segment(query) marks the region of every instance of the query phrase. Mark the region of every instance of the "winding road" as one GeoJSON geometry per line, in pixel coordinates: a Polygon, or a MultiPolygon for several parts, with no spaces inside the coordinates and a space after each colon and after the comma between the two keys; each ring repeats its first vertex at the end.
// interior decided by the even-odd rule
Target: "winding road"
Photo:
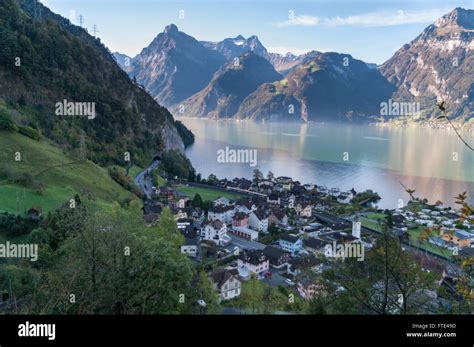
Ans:
{"type": "Polygon", "coordinates": [[[160,162],[159,160],[154,160],[150,166],[138,174],[135,178],[135,183],[146,197],[146,199],[150,199],[152,197],[153,193],[152,186],[153,188],[153,182],[151,173],[154,170],[159,166],[160,162]]]}

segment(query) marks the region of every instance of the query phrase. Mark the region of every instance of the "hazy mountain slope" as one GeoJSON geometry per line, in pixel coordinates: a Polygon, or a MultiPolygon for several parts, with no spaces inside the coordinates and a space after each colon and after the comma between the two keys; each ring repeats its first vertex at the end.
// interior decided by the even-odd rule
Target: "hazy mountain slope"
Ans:
{"type": "Polygon", "coordinates": [[[121,68],[126,71],[130,70],[133,60],[133,58],[125,54],[123,54],[119,52],[114,52],[113,55],[114,58],[121,68]]]}
{"type": "MultiPolygon", "coordinates": [[[[242,101],[263,83],[276,81],[282,78],[274,69],[272,65],[265,59],[251,52],[248,52],[239,57],[238,64],[233,61],[222,67],[214,76],[208,86],[199,92],[182,102],[183,108],[183,115],[195,116],[201,116],[213,118],[223,118],[232,117],[237,111],[242,101]]],[[[179,114],[179,108],[171,110],[175,114],[179,114]]]]}
{"type": "Polygon", "coordinates": [[[159,103],[167,107],[178,103],[202,89],[207,85],[216,71],[226,60],[218,53],[205,47],[192,37],[178,30],[176,26],[171,24],[150,43],[134,60],[129,74],[137,79],[138,83],[144,86],[159,103]]]}
{"type": "Polygon", "coordinates": [[[365,121],[378,115],[380,111],[380,103],[387,100],[395,89],[377,70],[371,69],[364,62],[354,59],[349,55],[334,53],[322,53],[308,63],[298,67],[281,81],[264,84],[246,98],[242,103],[236,116],[237,118],[258,120],[263,119],[288,120],[354,120],[365,121]]]}
{"type": "Polygon", "coordinates": [[[474,110],[474,10],[468,10],[457,8],[425,29],[417,38],[405,45],[380,67],[380,72],[399,88],[398,92],[393,96],[394,100],[405,102],[419,102],[423,113],[428,117],[435,116],[437,110],[435,106],[437,101],[445,100],[448,115],[454,118],[463,119],[472,118],[474,110]]]}

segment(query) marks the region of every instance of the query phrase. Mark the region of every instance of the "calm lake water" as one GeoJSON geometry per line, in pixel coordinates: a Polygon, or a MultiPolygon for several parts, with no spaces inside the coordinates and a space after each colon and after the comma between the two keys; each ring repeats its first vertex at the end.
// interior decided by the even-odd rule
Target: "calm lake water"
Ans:
{"type": "MultiPolygon", "coordinates": [[[[221,163],[217,161],[218,151],[228,146],[232,149],[257,149],[257,166],[265,175],[270,170],[277,176],[289,176],[303,183],[311,183],[339,188],[343,190],[354,188],[358,191],[369,189],[377,191],[383,199],[377,205],[382,208],[396,208],[400,198],[406,203],[408,196],[404,191],[399,182],[410,188],[416,189],[415,195],[432,201],[441,200],[447,205],[455,206],[453,197],[464,191],[468,192],[470,202],[474,203],[474,154],[463,145],[452,130],[413,127],[409,128],[393,128],[362,125],[331,124],[264,123],[215,121],[203,119],[183,118],[182,120],[196,135],[196,142],[187,149],[187,154],[197,171],[205,177],[212,173],[221,178],[246,177],[251,179],[253,168],[249,164],[221,163]]],[[[469,143],[474,143],[472,134],[463,134],[469,143]]]]}

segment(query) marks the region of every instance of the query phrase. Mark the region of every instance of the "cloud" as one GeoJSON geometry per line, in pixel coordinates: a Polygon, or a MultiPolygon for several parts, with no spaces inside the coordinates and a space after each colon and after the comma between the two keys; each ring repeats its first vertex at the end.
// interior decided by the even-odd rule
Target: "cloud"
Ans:
{"type": "Polygon", "coordinates": [[[312,16],[308,15],[295,15],[292,17],[285,21],[276,23],[278,24],[275,25],[279,27],[296,26],[314,26],[318,24],[319,24],[319,18],[317,17],[312,16]]]}
{"type": "Polygon", "coordinates": [[[401,25],[423,23],[433,23],[434,21],[450,11],[449,9],[432,9],[430,10],[404,11],[405,10],[391,11],[373,12],[343,17],[318,17],[307,15],[295,15],[293,18],[286,21],[277,23],[276,26],[280,27],[293,26],[313,26],[322,25],[331,27],[344,26],[373,27],[383,27],[401,25]]]}
{"type": "Polygon", "coordinates": [[[434,10],[416,11],[406,11],[400,10],[393,12],[375,12],[358,15],[350,16],[343,18],[339,17],[327,18],[324,19],[324,24],[330,26],[350,26],[373,27],[382,27],[400,25],[423,23],[431,23],[449,11],[445,10],[435,9],[434,10]]]}

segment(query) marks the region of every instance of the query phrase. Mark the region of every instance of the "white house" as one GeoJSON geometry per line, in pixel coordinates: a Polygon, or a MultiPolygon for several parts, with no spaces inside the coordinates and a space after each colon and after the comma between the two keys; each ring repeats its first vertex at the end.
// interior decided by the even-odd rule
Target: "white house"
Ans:
{"type": "Polygon", "coordinates": [[[230,204],[230,199],[224,196],[221,196],[214,200],[214,206],[229,206],[230,204]]]}
{"type": "Polygon", "coordinates": [[[230,224],[232,223],[232,219],[235,213],[234,208],[235,207],[229,206],[219,205],[209,209],[208,214],[208,219],[211,220],[218,220],[226,224],[230,224]]]}
{"type": "Polygon", "coordinates": [[[312,216],[312,208],[311,204],[304,202],[298,202],[295,209],[297,214],[298,215],[302,217],[308,217],[308,218],[312,216]]]}
{"type": "Polygon", "coordinates": [[[292,179],[289,177],[283,176],[281,176],[276,178],[276,182],[285,190],[291,190],[293,183],[292,179]]]}
{"type": "Polygon", "coordinates": [[[240,296],[241,290],[241,283],[238,272],[236,269],[229,270],[223,269],[215,272],[211,274],[211,278],[213,285],[214,289],[218,292],[219,297],[219,301],[228,300],[235,298],[240,296]]]}
{"type": "Polygon", "coordinates": [[[250,213],[249,220],[249,224],[252,229],[262,232],[267,233],[268,231],[268,217],[265,212],[261,209],[257,209],[257,210],[250,213]]]}
{"type": "Polygon", "coordinates": [[[196,257],[198,252],[198,247],[199,241],[197,237],[193,238],[187,238],[186,237],[185,242],[181,247],[181,253],[185,254],[191,257],[196,257]]]}
{"type": "Polygon", "coordinates": [[[201,231],[201,236],[203,240],[207,240],[215,242],[218,245],[223,245],[225,241],[225,237],[227,232],[227,228],[225,223],[224,223],[219,220],[214,220],[212,221],[208,221],[203,224],[201,231]]]}
{"type": "Polygon", "coordinates": [[[247,270],[256,275],[263,275],[264,272],[268,271],[269,267],[269,259],[264,255],[262,250],[250,250],[242,252],[239,256],[238,261],[238,268],[245,267],[247,270]]]}
{"type": "Polygon", "coordinates": [[[300,252],[303,248],[303,243],[302,239],[295,235],[289,234],[284,234],[279,240],[279,244],[281,248],[285,251],[289,253],[293,256],[300,252]]]}

